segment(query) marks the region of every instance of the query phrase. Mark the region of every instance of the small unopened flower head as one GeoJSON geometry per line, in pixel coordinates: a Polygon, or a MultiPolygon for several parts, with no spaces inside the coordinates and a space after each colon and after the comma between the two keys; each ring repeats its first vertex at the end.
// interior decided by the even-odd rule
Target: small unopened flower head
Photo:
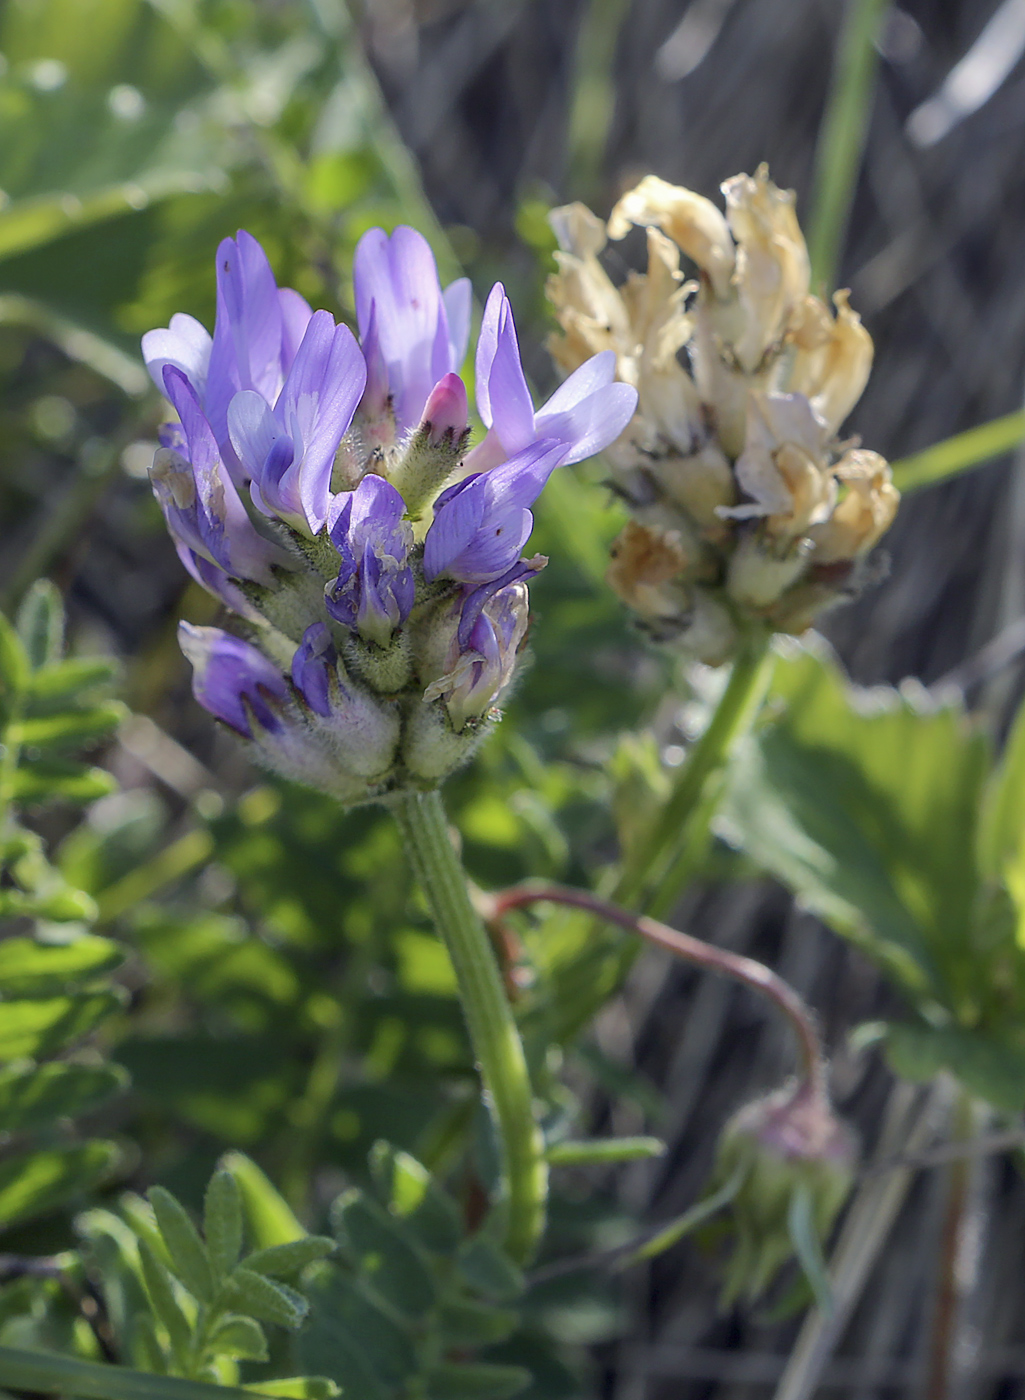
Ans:
{"type": "Polygon", "coordinates": [[[498,704],[512,680],[528,621],[527,581],[546,561],[521,557],[533,524],[531,508],[554,469],[602,449],[622,431],[636,407],[636,390],[615,382],[614,355],[586,360],[536,415],[520,364],[511,308],[500,285],[489,298],[478,354],[478,398],[489,432],[483,443],[470,450],[466,388],[459,376],[469,337],[470,291],[465,278],[442,291],[429,246],[413,229],[365,234],[355,253],[354,284],[359,336],[275,281],[263,249],[244,232],[220,245],[217,266],[217,318],[213,334],[185,315],[143,338],[147,364],[179,417],[163,429],[151,480],[179,554],[188,571],[245,625],[247,641],[223,629],[182,626],[181,643],[194,668],[195,697],[274,770],[355,805],[408,787],[431,788],[464,760],[498,716],[498,704]]]}
{"type": "Polygon", "coordinates": [[[743,1294],[752,1299],[762,1294],[795,1251],[793,1228],[795,1192],[806,1194],[811,1227],[821,1247],[852,1187],[858,1149],[853,1134],[836,1116],[823,1093],[804,1082],[796,1087],[786,1087],[748,1104],[731,1118],[721,1135],[710,1187],[716,1191],[732,1180],[736,1187],[728,1208],[735,1242],[727,1267],[723,1301],[728,1302],[743,1294]]]}
{"type": "Polygon", "coordinates": [[[547,289],[561,327],[549,345],[568,385],[588,356],[612,355],[618,380],[638,390],[637,411],[606,454],[615,469],[614,484],[633,513],[634,525],[617,541],[609,580],[647,631],[717,665],[751,632],[804,630],[818,613],[858,591],[864,560],[892,522],[899,500],[886,461],[837,436],[867,383],[873,343],[842,291],[830,307],[810,292],[808,255],[791,194],[774,186],[765,167],[724,182],[725,214],[706,198],[649,175],[619,200],[606,226],[581,204],[556,209],[550,218],[561,248],[547,289]],[[646,228],[647,269],[615,285],[600,260],[608,238],[621,239],[636,225],[646,228]],[[694,264],[697,280],[685,281],[680,255],[694,264]],[[670,540],[680,566],[669,575],[670,540]]]}

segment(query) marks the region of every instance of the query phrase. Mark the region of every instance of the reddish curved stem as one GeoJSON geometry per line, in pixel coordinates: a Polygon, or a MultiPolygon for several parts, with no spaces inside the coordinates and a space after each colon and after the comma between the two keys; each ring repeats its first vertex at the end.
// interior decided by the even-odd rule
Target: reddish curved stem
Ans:
{"type": "Polygon", "coordinates": [[[796,991],[784,980],[762,963],[682,933],[655,919],[633,913],[583,890],[546,883],[530,883],[501,892],[492,897],[489,911],[492,922],[499,922],[509,912],[541,902],[546,902],[579,908],[635,934],[693,964],[743,983],[772,1001],[790,1022],[798,1042],[804,1079],[814,1094],[825,1093],[825,1060],[813,1013],[796,991]]]}

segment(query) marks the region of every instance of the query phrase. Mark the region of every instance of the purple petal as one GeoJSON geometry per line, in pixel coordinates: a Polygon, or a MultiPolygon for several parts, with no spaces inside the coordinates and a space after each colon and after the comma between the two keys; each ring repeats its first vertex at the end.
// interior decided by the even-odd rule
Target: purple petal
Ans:
{"type": "Polygon", "coordinates": [[[573,371],[548,400],[539,413],[560,413],[570,409],[596,391],[614,383],[616,370],[616,356],[614,351],[608,350],[594,355],[573,371]]]}
{"type": "Polygon", "coordinates": [[[266,462],[276,441],[284,435],[284,430],[261,395],[254,390],[244,390],[234,395],[228,407],[227,422],[230,441],[247,474],[260,484],[266,462]]]}
{"type": "Polygon", "coordinates": [[[172,540],[181,562],[192,578],[233,612],[249,621],[260,622],[260,615],[251,605],[242,591],[222,569],[174,537],[172,532],[172,540]]]}
{"type": "Polygon", "coordinates": [[[391,392],[387,366],[384,359],[377,330],[376,302],[371,301],[366,327],[361,336],[361,347],[367,369],[367,379],[364,394],[360,404],[360,411],[367,419],[376,420],[384,415],[391,392]]]}
{"type": "Polygon", "coordinates": [[[313,311],[300,293],[290,288],[283,288],[278,290],[278,297],[282,320],[282,331],[280,357],[282,380],[286,377],[313,315],[313,311]]]}
{"type": "Polygon", "coordinates": [[[239,231],[237,240],[223,239],[217,254],[217,314],[210,365],[206,407],[218,442],[227,440],[227,408],[236,391],[253,388],[272,400],[278,391],[281,371],[282,315],[277,286],[268,261],[258,242],[244,231],[239,231]]]}
{"type": "Polygon", "coordinates": [[[436,503],[434,518],[426,536],[423,563],[426,578],[431,581],[447,570],[449,566],[471,542],[481,525],[485,509],[484,476],[477,475],[443,492],[436,503]]]}
{"type": "Polygon", "coordinates": [[[233,576],[268,584],[272,581],[271,564],[287,562],[283,553],[256,531],[222,462],[212,429],[199,407],[195,391],[182,372],[173,366],[166,366],[164,372],[165,391],[179,415],[186,440],[197,496],[194,519],[201,553],[233,576]]]}
{"type": "Polygon", "coordinates": [[[205,389],[213,341],[207,330],[195,318],[183,313],[177,313],[170,318],[169,328],[149,331],[142,338],[142,353],[148,369],[159,391],[164,394],[163,370],[168,364],[180,369],[201,397],[205,389]]]}
{"type": "Polygon", "coordinates": [[[530,578],[544,568],[549,560],[538,553],[531,560],[519,559],[502,575],[477,587],[466,596],[461,613],[457,636],[460,650],[465,650],[469,647],[471,634],[481,613],[500,590],[521,580],[530,578]]]}
{"type": "Polygon", "coordinates": [[[283,726],[269,700],[285,701],[288,696],[287,685],[277,668],[256,648],[217,628],[197,627],[183,621],[179,626],[179,640],[182,650],[193,666],[193,694],[204,708],[248,738],[252,738],[251,715],[262,728],[275,732],[283,726]]]}
{"type": "Polygon", "coordinates": [[[472,286],[469,278],[460,278],[449,285],[443,292],[443,301],[447,318],[451,369],[458,371],[462,366],[466,356],[469,341],[472,304],[472,286]]]}
{"type": "Polygon", "coordinates": [[[325,525],[330,497],[330,483],[336,450],[351,421],[366,385],[366,365],[356,340],[346,326],[336,326],[329,312],[317,311],[312,318],[276,406],[276,416],[287,425],[294,440],[293,419],[302,438],[302,462],[299,472],[299,489],[305,517],[312,532],[316,535],[325,525]]]}
{"type": "Polygon", "coordinates": [[[381,229],[371,229],[359,240],[354,257],[354,287],[360,336],[367,336],[372,305],[376,306],[376,329],[394,400],[396,422],[400,428],[418,424],[430,389],[453,366],[447,319],[433,255],[424,237],[410,227],[398,226],[389,238],[381,229]]]}
{"type": "Polygon", "coordinates": [[[636,409],[637,391],[631,386],[621,383],[612,383],[595,391],[563,412],[550,412],[550,403],[537,416],[538,435],[563,441],[568,450],[563,462],[568,464],[581,461],[601,451],[617,439],[629,423],[636,409]]]}
{"type": "Polygon", "coordinates": [[[318,622],[307,628],[293,658],[291,671],[293,683],[314,711],[325,718],[330,714],[331,680],[337,678],[337,653],[326,625],[318,622]]]}
{"type": "Polygon", "coordinates": [[[521,364],[512,310],[501,283],[495,283],[486,304],[476,355],[476,389],[478,409],[486,427],[493,428],[506,452],[512,454],[526,447],[536,437],[533,405],[521,364]]]}

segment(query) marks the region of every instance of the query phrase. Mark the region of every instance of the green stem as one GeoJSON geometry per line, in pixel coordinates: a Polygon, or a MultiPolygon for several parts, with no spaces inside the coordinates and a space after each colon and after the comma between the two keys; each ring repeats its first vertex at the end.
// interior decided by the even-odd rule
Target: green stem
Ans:
{"type": "MultiPolygon", "coordinates": [[[[663,916],[669,913],[686,884],[700,869],[730,755],[736,742],[748,731],[757,716],[771,678],[773,659],[767,636],[753,637],[737,655],[728,681],[707,727],[691,749],[676,777],[672,791],[652,825],[648,838],[635,844],[635,858],[623,867],[616,882],[600,892],[611,902],[663,916]]],[[[575,1038],[622,982],[638,954],[638,944],[617,939],[613,945],[601,925],[597,923],[583,950],[564,971],[565,999],[555,1036],[562,1044],[575,1038]]]]}
{"type": "Polygon", "coordinates": [[[749,729],[763,701],[771,673],[772,659],[766,639],[760,638],[738,654],[726,686],[704,732],[691,749],[647,842],[639,843],[639,860],[624,869],[610,898],[616,903],[641,906],[662,913],[673,903],[693,865],[694,843],[700,834],[693,830],[693,820],[700,811],[706,826],[714,814],[715,802],[707,802],[707,791],[712,779],[723,772],[734,743],[749,729]]]}
{"type": "Polygon", "coordinates": [[[814,197],[808,239],[812,287],[832,291],[867,135],[878,56],[875,43],[890,0],[849,0],[835,58],[833,76],[817,144],[813,187],[814,197]]]}
{"type": "Polygon", "coordinates": [[[81,1397],[85,1400],[253,1400],[253,1392],[236,1387],[223,1386],[142,1372],[123,1367],[83,1361],[72,1357],[0,1346],[0,1386],[10,1390],[46,1395],[56,1394],[81,1397]]]}
{"type": "Polygon", "coordinates": [[[392,806],[403,832],[415,873],[427,898],[437,930],[446,943],[455,970],[465,1017],[499,1142],[508,1208],[506,1247],[518,1262],[529,1258],[543,1230],[547,1185],[547,1172],[542,1135],[534,1117],[531,1086],[525,1056],[490,939],[469,898],[465,874],[450,840],[444,808],[439,793],[405,792],[392,806]]]}

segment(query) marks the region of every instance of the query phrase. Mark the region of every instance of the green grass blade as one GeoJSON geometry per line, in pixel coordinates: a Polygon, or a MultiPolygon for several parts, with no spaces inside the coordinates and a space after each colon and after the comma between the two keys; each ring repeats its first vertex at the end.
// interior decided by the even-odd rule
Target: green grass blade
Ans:
{"type": "Polygon", "coordinates": [[[832,291],[868,130],[878,57],[875,43],[889,0],[849,0],[835,58],[832,82],[816,148],[813,203],[808,236],[812,288],[832,291]]]}
{"type": "Polygon", "coordinates": [[[905,494],[940,482],[950,477],[975,468],[1020,446],[1025,439],[1025,410],[1019,410],[953,436],[892,464],[894,484],[905,494]]]}

